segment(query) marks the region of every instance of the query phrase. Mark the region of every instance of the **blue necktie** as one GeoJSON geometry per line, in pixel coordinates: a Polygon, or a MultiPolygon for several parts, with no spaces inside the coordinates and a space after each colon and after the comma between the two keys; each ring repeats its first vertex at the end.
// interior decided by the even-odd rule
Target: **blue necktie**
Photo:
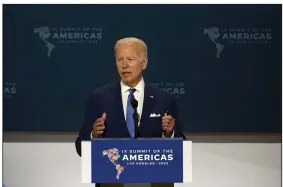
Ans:
{"type": "Polygon", "coordinates": [[[136,89],[129,89],[130,94],[129,94],[127,102],[127,106],[126,121],[128,130],[131,138],[133,138],[135,133],[135,130],[134,126],[135,126],[133,117],[134,109],[132,106],[131,101],[135,98],[134,95],[134,91],[135,93],[136,89]]]}

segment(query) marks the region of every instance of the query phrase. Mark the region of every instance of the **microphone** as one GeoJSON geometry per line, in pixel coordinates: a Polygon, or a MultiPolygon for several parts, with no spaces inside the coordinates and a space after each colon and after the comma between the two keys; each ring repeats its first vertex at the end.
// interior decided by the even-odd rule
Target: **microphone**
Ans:
{"type": "Polygon", "coordinates": [[[135,99],[134,98],[131,102],[132,107],[136,110],[136,109],[138,105],[138,101],[135,99]]]}
{"type": "Polygon", "coordinates": [[[135,125],[135,133],[134,138],[138,138],[139,136],[139,130],[138,125],[139,117],[137,112],[138,102],[136,99],[133,99],[131,102],[131,104],[134,109],[133,117],[135,125]]]}

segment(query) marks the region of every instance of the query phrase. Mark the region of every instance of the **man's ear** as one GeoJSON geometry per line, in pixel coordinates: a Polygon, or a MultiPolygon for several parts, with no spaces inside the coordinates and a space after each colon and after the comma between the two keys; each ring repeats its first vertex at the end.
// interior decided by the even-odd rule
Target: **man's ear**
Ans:
{"type": "Polygon", "coordinates": [[[148,61],[148,57],[145,57],[142,63],[142,67],[144,71],[147,67],[148,61]]]}

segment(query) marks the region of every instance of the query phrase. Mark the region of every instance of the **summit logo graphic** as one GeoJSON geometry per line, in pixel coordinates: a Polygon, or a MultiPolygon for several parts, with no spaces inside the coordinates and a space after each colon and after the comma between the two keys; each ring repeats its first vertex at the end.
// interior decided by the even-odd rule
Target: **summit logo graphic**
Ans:
{"type": "Polygon", "coordinates": [[[33,32],[38,35],[41,40],[43,41],[46,46],[47,50],[47,57],[50,57],[51,53],[55,50],[56,45],[63,44],[98,44],[102,39],[102,28],[54,28],[50,28],[47,26],[40,26],[42,27],[37,27],[33,29],[33,32]]]}
{"type": "Polygon", "coordinates": [[[266,44],[269,43],[272,39],[272,32],[271,28],[256,28],[252,27],[244,28],[225,28],[213,26],[214,27],[205,28],[203,29],[203,33],[208,36],[209,40],[215,44],[216,52],[216,57],[219,58],[225,47],[223,46],[230,44],[247,45],[245,44],[256,45],[266,44]]]}

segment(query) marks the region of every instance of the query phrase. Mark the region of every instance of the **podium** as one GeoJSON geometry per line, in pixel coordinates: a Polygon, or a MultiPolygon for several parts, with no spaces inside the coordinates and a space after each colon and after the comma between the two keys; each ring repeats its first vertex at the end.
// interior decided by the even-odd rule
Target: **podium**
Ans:
{"type": "Polygon", "coordinates": [[[82,141],[81,145],[82,153],[82,183],[99,183],[101,187],[124,186],[128,183],[149,183],[153,187],[173,187],[175,183],[188,183],[192,182],[192,141],[184,141],[180,138],[154,138],[124,139],[107,139],[101,138],[99,139],[93,139],[90,141],[82,141]]]}

